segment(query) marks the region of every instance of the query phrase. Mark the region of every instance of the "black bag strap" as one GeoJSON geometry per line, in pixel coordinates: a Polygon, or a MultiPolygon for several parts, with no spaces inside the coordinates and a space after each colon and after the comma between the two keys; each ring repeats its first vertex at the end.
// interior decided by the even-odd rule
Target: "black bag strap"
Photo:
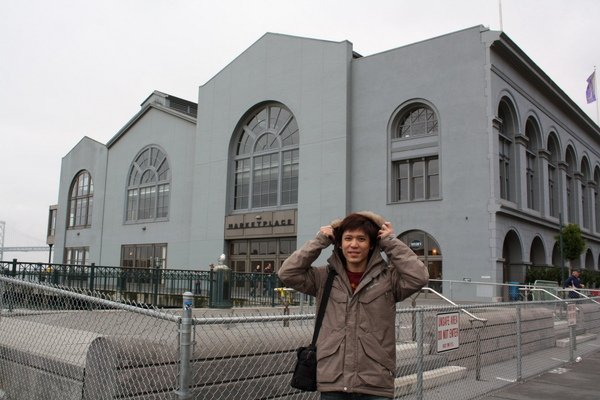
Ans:
{"type": "Polygon", "coordinates": [[[328,266],[329,271],[325,285],[323,295],[321,301],[319,305],[319,309],[315,324],[313,336],[311,344],[313,346],[315,346],[318,337],[325,311],[335,275],[337,274],[334,268],[328,266]]]}

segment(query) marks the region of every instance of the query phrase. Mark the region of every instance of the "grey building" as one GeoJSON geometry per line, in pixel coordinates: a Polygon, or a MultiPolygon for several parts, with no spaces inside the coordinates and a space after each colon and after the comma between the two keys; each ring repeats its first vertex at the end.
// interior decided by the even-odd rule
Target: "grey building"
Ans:
{"type": "MultiPolygon", "coordinates": [[[[360,56],[349,41],[335,42],[267,33],[198,89],[198,105],[155,91],[142,105],[142,109],[105,145],[85,137],[63,158],[56,221],[54,262],[149,266],[157,257],[165,268],[205,268],[224,252],[235,271],[248,271],[271,264],[276,268],[297,246],[315,235],[319,227],[351,211],[371,209],[391,220],[397,233],[426,261],[432,278],[496,283],[524,281],[527,265],[561,265],[557,241],[560,219],[581,225],[589,249],[575,264],[596,271],[600,264],[600,129],[506,34],[478,26],[369,56],[360,56]]],[[[480,285],[464,297],[488,299],[499,297],[500,291],[492,286],[480,285]]]]}

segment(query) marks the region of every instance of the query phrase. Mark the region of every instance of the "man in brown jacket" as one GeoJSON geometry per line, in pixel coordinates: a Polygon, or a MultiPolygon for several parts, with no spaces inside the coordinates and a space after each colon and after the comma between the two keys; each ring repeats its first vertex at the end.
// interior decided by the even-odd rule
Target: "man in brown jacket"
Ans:
{"type": "Polygon", "coordinates": [[[409,247],[395,237],[392,224],[376,214],[369,212],[361,212],[348,215],[342,222],[336,221],[320,229],[316,237],[294,252],[283,264],[278,273],[284,284],[301,292],[316,296],[318,305],[322,294],[329,268],[334,268],[336,273],[317,344],[317,386],[323,400],[352,399],[366,399],[371,400],[393,398],[396,369],[395,316],[396,303],[406,298],[428,283],[428,273],[426,268],[409,247]],[[327,266],[311,267],[323,249],[334,243],[334,249],[327,266]],[[388,263],[381,256],[382,250],[387,255],[388,263]]]}

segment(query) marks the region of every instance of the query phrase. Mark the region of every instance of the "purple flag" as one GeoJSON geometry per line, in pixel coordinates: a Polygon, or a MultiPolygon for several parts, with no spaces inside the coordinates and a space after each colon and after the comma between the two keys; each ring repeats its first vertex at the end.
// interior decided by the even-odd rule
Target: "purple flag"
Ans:
{"type": "Polygon", "coordinates": [[[597,100],[596,96],[595,79],[595,71],[587,78],[586,99],[588,104],[593,102],[597,100]]]}

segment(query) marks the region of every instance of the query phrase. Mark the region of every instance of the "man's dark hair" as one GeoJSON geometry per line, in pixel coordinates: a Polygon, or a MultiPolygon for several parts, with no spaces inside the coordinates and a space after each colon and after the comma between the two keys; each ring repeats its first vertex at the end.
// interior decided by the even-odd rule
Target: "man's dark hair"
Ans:
{"type": "Polygon", "coordinates": [[[334,230],[335,246],[337,247],[339,256],[345,264],[346,260],[341,251],[342,239],[344,232],[360,229],[369,237],[369,242],[372,250],[369,253],[369,260],[371,256],[373,248],[377,242],[377,238],[380,228],[373,220],[358,213],[352,213],[345,217],[340,224],[334,230]]]}

